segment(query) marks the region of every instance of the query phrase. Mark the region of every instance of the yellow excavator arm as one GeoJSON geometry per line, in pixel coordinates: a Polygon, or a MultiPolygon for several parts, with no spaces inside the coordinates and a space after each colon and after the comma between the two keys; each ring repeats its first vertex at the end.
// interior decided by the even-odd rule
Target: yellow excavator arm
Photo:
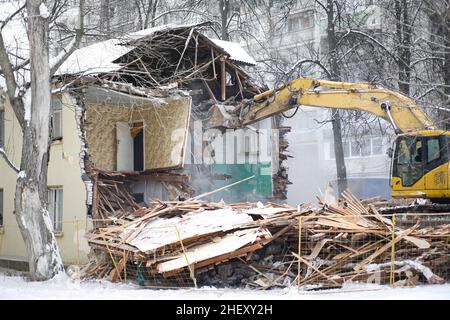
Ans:
{"type": "Polygon", "coordinates": [[[366,111],[384,119],[392,124],[397,134],[427,129],[433,129],[433,123],[417,105],[414,100],[397,92],[385,89],[366,83],[353,83],[326,81],[309,78],[300,78],[292,81],[275,89],[269,90],[254,97],[253,102],[247,104],[240,112],[240,123],[245,126],[288,110],[298,106],[304,106],[350,110],[366,111]]]}
{"type": "Polygon", "coordinates": [[[433,129],[433,123],[417,105],[414,100],[398,92],[381,88],[369,83],[350,83],[319,80],[308,78],[299,78],[279,87],[254,96],[253,101],[245,100],[236,108],[219,104],[210,110],[209,125],[213,127],[221,127],[236,128],[245,126],[299,106],[304,106],[350,110],[357,110],[371,113],[390,122],[398,135],[393,156],[391,183],[392,187],[392,196],[396,198],[428,198],[438,202],[450,202],[450,132],[433,129]]]}

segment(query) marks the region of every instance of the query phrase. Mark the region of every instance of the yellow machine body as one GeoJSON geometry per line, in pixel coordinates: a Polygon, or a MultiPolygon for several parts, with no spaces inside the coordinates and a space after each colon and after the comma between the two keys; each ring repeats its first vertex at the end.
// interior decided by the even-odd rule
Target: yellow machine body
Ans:
{"type": "Polygon", "coordinates": [[[448,202],[450,199],[450,187],[449,183],[450,173],[449,153],[450,134],[448,131],[432,130],[420,130],[420,131],[399,135],[396,140],[394,154],[392,158],[391,178],[392,194],[393,198],[427,198],[439,202],[448,202]]]}

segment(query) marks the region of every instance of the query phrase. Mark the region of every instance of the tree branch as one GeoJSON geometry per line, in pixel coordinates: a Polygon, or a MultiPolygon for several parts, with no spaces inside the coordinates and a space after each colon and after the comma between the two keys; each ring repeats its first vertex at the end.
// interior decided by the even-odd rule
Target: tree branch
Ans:
{"type": "Polygon", "coordinates": [[[395,55],[391,53],[389,49],[388,49],[381,43],[376,39],[369,35],[361,31],[352,30],[348,30],[347,34],[344,37],[350,34],[354,34],[357,35],[362,36],[367,39],[376,44],[381,48],[397,62],[401,60],[395,55]]]}
{"type": "Polygon", "coordinates": [[[324,4],[317,0],[315,2],[324,9],[326,13],[328,13],[328,9],[324,4]]]}
{"type": "Polygon", "coordinates": [[[306,59],[301,59],[303,60],[298,60],[289,70],[285,72],[286,75],[290,75],[296,68],[306,63],[310,63],[315,65],[319,67],[326,73],[328,77],[331,77],[331,74],[329,70],[318,60],[306,59]]]}
{"type": "Polygon", "coordinates": [[[184,12],[197,14],[208,19],[208,20],[212,20],[212,17],[211,17],[204,13],[196,11],[185,9],[172,9],[174,10],[169,10],[160,14],[154,18],[150,21],[149,20],[149,24],[152,23],[166,15],[173,13],[184,12]]]}
{"type": "MultiPolygon", "coordinates": [[[[25,60],[20,64],[13,67],[12,68],[12,69],[14,72],[19,70],[23,68],[29,64],[31,60],[27,59],[25,60]]],[[[0,67],[0,75],[4,74],[3,73],[2,69],[0,67]]]]}
{"type": "Polygon", "coordinates": [[[16,91],[17,85],[15,78],[14,71],[8,56],[7,50],[3,38],[1,31],[0,33],[0,64],[6,83],[8,96],[10,100],[13,100],[16,91]]]}
{"type": "Polygon", "coordinates": [[[59,68],[64,62],[79,46],[81,42],[84,32],[84,12],[85,0],[79,0],[79,24],[76,30],[76,34],[73,40],[69,44],[59,55],[51,59],[50,66],[50,75],[53,76],[59,68]]]}
{"type": "Polygon", "coordinates": [[[26,4],[24,4],[11,15],[7,17],[4,21],[1,22],[0,31],[1,32],[2,30],[9,21],[11,20],[18,14],[26,7],[26,4]]]}
{"type": "Polygon", "coordinates": [[[5,150],[2,148],[0,148],[0,155],[2,155],[2,156],[11,169],[12,169],[17,173],[19,173],[20,172],[19,168],[16,167],[10,160],[6,154],[5,150]]]}
{"type": "Polygon", "coordinates": [[[22,128],[24,127],[24,113],[23,102],[22,98],[17,93],[17,84],[14,72],[14,69],[11,64],[6,48],[1,31],[0,32],[0,65],[6,83],[8,99],[14,111],[16,117],[18,121],[22,128]]]}

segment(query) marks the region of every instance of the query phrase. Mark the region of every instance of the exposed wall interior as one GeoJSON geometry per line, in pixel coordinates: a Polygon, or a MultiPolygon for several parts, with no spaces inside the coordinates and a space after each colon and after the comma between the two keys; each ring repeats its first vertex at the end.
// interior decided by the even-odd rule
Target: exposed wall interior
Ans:
{"type": "Polygon", "coordinates": [[[191,97],[184,95],[176,94],[166,98],[149,99],[130,96],[110,90],[91,87],[86,95],[86,119],[85,123],[86,135],[91,163],[100,169],[113,171],[117,169],[117,138],[116,127],[119,122],[129,123],[131,128],[133,123],[143,122],[144,138],[144,170],[172,169],[182,167],[184,160],[184,155],[191,104],[191,97]],[[104,103],[99,103],[99,99],[103,99],[104,103]]]}

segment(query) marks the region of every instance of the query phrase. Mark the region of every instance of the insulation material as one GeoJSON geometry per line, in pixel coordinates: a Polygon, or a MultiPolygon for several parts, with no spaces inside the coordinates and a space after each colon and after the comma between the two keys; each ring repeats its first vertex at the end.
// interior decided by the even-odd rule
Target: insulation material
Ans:
{"type": "Polygon", "coordinates": [[[86,109],[86,120],[85,124],[86,134],[86,138],[88,143],[89,153],[89,158],[95,167],[105,170],[114,171],[116,168],[117,159],[116,158],[117,151],[116,134],[116,122],[128,122],[130,115],[130,108],[126,107],[122,107],[105,105],[89,105],[86,109]]]}
{"type": "MultiPolygon", "coordinates": [[[[150,170],[180,168],[184,163],[184,156],[191,105],[191,100],[189,96],[174,95],[165,99],[160,98],[152,104],[152,100],[145,101],[147,105],[113,105],[113,102],[107,104],[89,103],[86,110],[86,137],[89,148],[90,160],[95,167],[111,171],[117,170],[117,150],[116,123],[121,122],[126,122],[133,126],[132,122],[142,121],[144,125],[144,170],[150,170]]],[[[116,96],[117,93],[110,93],[116,96]]]]}
{"type": "Polygon", "coordinates": [[[187,96],[172,97],[165,100],[167,104],[144,109],[133,108],[132,121],[144,120],[144,146],[145,150],[144,165],[146,170],[173,169],[183,167],[190,113],[191,109],[191,97],[187,96]]]}

